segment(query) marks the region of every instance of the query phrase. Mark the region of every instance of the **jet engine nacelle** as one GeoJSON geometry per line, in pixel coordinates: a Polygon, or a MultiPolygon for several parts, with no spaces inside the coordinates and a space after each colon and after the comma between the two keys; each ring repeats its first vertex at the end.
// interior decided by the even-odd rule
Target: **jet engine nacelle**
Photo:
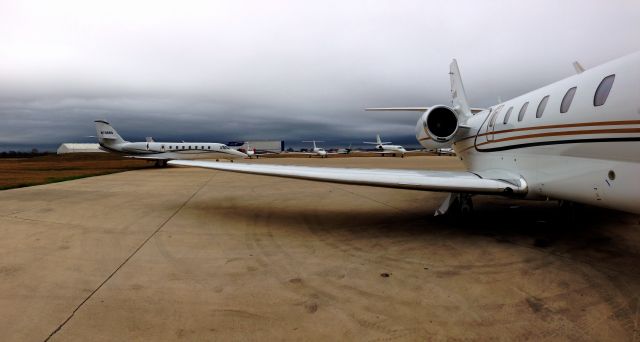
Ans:
{"type": "Polygon", "coordinates": [[[437,105],[432,107],[422,115],[417,124],[416,129],[416,137],[423,147],[430,149],[435,148],[445,148],[451,146],[451,141],[458,131],[459,123],[457,115],[453,109],[444,105],[437,105]]]}

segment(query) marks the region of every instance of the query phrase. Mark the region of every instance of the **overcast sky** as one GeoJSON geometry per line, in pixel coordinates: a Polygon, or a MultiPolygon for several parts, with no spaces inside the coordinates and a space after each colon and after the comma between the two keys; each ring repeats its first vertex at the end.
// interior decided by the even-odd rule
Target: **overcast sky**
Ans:
{"type": "Polygon", "coordinates": [[[108,119],[126,140],[144,140],[145,136],[167,139],[219,141],[272,138],[293,141],[312,139],[356,142],[376,134],[412,142],[417,113],[372,113],[361,110],[367,106],[423,106],[449,102],[448,66],[451,58],[458,58],[465,86],[473,106],[486,106],[574,74],[571,62],[577,59],[588,68],[640,49],[640,4],[639,0],[521,1],[188,1],[1,0],[0,11],[0,150],[38,146],[55,146],[62,142],[89,141],[86,136],[95,134],[93,119],[108,119]]]}

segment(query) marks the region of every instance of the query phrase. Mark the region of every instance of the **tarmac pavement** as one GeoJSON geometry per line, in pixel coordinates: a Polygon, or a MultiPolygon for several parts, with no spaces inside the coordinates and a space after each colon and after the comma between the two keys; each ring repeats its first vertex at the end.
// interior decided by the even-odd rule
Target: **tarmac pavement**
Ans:
{"type": "MultiPolygon", "coordinates": [[[[475,215],[467,220],[432,216],[446,194],[342,185],[186,168],[162,168],[135,171],[0,192],[0,337],[1,341],[244,340],[303,340],[388,339],[431,340],[457,339],[548,340],[637,340],[640,284],[640,216],[594,208],[576,209],[573,219],[554,202],[523,202],[491,197],[474,197],[475,215]]],[[[427,169],[461,169],[454,157],[371,158],[261,159],[247,162],[338,166],[427,169]]]]}

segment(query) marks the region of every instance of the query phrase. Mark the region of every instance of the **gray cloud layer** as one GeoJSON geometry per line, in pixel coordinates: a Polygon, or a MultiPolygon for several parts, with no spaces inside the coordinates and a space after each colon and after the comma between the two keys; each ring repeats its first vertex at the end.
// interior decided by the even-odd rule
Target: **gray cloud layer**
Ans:
{"type": "Polygon", "coordinates": [[[0,150],[12,147],[50,146],[67,141],[81,141],[93,132],[93,120],[100,117],[111,121],[124,137],[135,140],[148,135],[186,140],[201,138],[220,141],[254,138],[315,139],[353,141],[379,133],[395,137],[412,137],[416,116],[410,113],[364,113],[363,106],[417,106],[448,102],[448,65],[452,57],[459,59],[468,94],[475,106],[491,106],[500,95],[504,100],[574,73],[570,63],[578,58],[587,68],[640,49],[640,5],[635,1],[459,1],[455,2],[397,1],[134,1],[14,1],[0,2],[0,38],[3,48],[0,61],[0,150]]]}

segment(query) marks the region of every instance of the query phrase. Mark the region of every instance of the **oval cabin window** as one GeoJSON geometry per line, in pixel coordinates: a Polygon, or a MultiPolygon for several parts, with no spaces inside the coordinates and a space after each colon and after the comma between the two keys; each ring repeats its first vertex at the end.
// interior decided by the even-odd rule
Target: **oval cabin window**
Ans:
{"type": "Polygon", "coordinates": [[[543,114],[546,107],[547,103],[549,99],[549,95],[548,95],[544,97],[540,102],[536,112],[536,118],[538,118],[542,117],[543,114]]]}
{"type": "Polygon", "coordinates": [[[564,113],[568,112],[572,102],[577,89],[577,87],[571,87],[566,93],[562,100],[560,111],[560,113],[564,113]]]}
{"type": "Polygon", "coordinates": [[[504,117],[503,124],[506,125],[508,123],[511,113],[513,109],[513,107],[510,107],[506,113],[504,117]]]}
{"type": "Polygon", "coordinates": [[[596,91],[594,98],[594,106],[599,106],[604,105],[608,97],[612,87],[616,75],[609,75],[602,80],[596,91]]]}
{"type": "Polygon", "coordinates": [[[518,121],[522,121],[526,112],[529,102],[526,102],[521,108],[518,117],[518,121]]]}

